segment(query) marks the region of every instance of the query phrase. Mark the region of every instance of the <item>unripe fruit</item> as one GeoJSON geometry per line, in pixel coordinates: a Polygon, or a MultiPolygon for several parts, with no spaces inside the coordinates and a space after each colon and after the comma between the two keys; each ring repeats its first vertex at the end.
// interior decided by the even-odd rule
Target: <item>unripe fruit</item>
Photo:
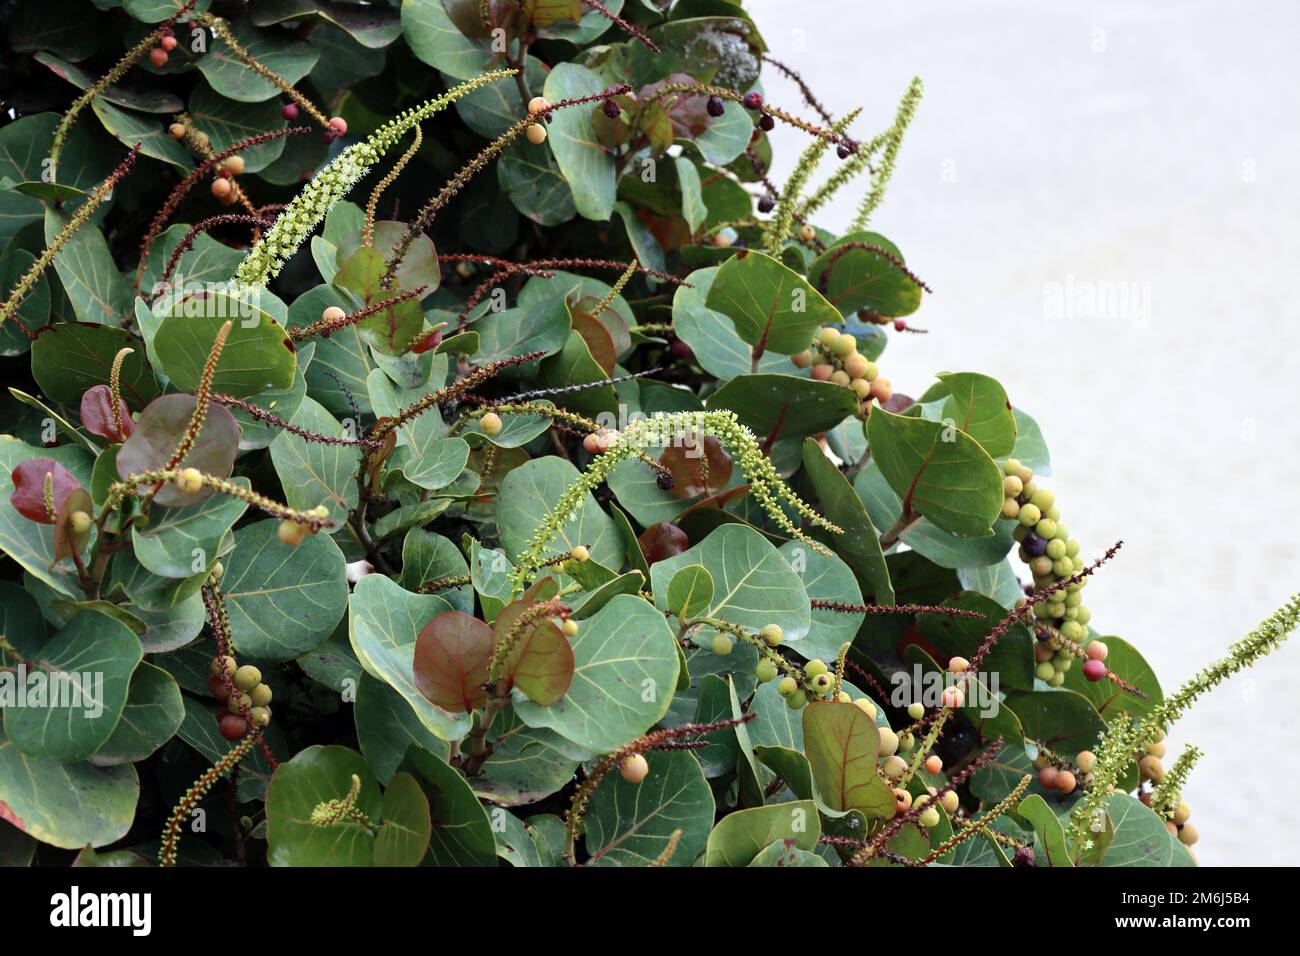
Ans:
{"type": "Polygon", "coordinates": [[[830,347],[840,338],[841,332],[833,326],[824,326],[819,331],[819,340],[823,346],[830,347]]]}
{"type": "Polygon", "coordinates": [[[796,367],[801,369],[810,367],[812,363],[812,354],[810,350],[805,350],[791,356],[791,361],[796,367]]]}
{"type": "Polygon", "coordinates": [[[759,637],[770,647],[775,647],[779,645],[783,638],[783,630],[779,625],[773,624],[768,624],[759,630],[759,637]]]}
{"type": "Polygon", "coordinates": [[[713,637],[711,648],[714,654],[720,656],[725,656],[730,654],[733,648],[733,643],[730,637],[725,634],[719,633],[713,637]]]}
{"type": "Polygon", "coordinates": [[[633,754],[624,760],[620,765],[620,773],[624,780],[633,784],[639,784],[648,773],[649,768],[646,758],[640,754],[633,754]]]}
{"type": "Polygon", "coordinates": [[[964,703],[964,693],[960,687],[952,686],[944,689],[941,696],[941,700],[942,706],[951,709],[958,709],[962,707],[964,703]]]}
{"type": "Polygon", "coordinates": [[[1172,822],[1177,826],[1183,826],[1190,817],[1190,808],[1188,804],[1180,801],[1173,811],[1172,822]]]}
{"type": "Polygon", "coordinates": [[[908,767],[908,762],[901,757],[896,755],[890,755],[881,762],[881,771],[891,780],[897,780],[902,777],[908,767]]]}
{"type": "Polygon", "coordinates": [[[203,486],[202,473],[197,469],[192,467],[183,469],[179,472],[176,478],[176,485],[181,492],[188,493],[193,493],[199,491],[203,486]]]}
{"type": "Polygon", "coordinates": [[[935,807],[931,806],[921,812],[918,818],[920,824],[928,829],[938,826],[941,818],[939,812],[935,807]]]}
{"type": "Polygon", "coordinates": [[[834,679],[830,673],[822,673],[813,678],[811,682],[814,689],[825,694],[833,685],[834,679]]]}
{"type": "Polygon", "coordinates": [[[229,656],[226,656],[213,659],[210,665],[210,674],[213,676],[219,676],[223,673],[234,675],[237,665],[235,659],[229,656]]]}
{"type": "Polygon", "coordinates": [[[896,813],[903,813],[910,809],[912,804],[912,795],[905,789],[895,787],[893,790],[896,802],[896,813]]]}
{"type": "Polygon", "coordinates": [[[1023,467],[1022,463],[1017,459],[1013,458],[1008,458],[1003,464],[1003,470],[1005,475],[1012,476],[1018,476],[1023,467]]]}
{"type": "Polygon", "coordinates": [[[1097,661],[1101,662],[1105,661],[1108,655],[1108,646],[1103,642],[1099,640],[1095,640],[1088,643],[1084,649],[1089,660],[1097,661]]]}
{"type": "Polygon", "coordinates": [[[223,163],[223,168],[227,170],[230,174],[236,176],[242,174],[245,168],[245,160],[240,156],[236,155],[227,158],[223,163]]]}
{"type": "Polygon", "coordinates": [[[1164,743],[1160,742],[1154,742],[1146,745],[1146,753],[1157,758],[1163,758],[1166,753],[1166,747],[1164,743]]]}
{"type": "Polygon", "coordinates": [[[725,248],[732,246],[734,242],[734,237],[728,232],[717,232],[713,238],[714,245],[718,247],[725,248]]]}
{"type": "Polygon", "coordinates": [[[859,400],[869,400],[871,385],[865,378],[854,378],[849,383],[849,387],[852,389],[859,400]]]}
{"type": "Polygon", "coordinates": [[[1065,671],[1061,670],[1057,670],[1048,682],[1050,686],[1057,687],[1064,685],[1065,675],[1065,671]]]}
{"type": "Polygon", "coordinates": [[[179,141],[179,140],[183,139],[186,133],[186,127],[180,123],[171,123],[168,128],[169,135],[174,139],[179,141]]]}
{"type": "Polygon", "coordinates": [[[263,683],[258,683],[249,693],[250,702],[253,707],[265,707],[271,702],[273,695],[271,687],[263,683]]]}
{"type": "Polygon", "coordinates": [[[1052,540],[1047,542],[1045,549],[1045,554],[1054,561],[1065,557],[1066,547],[1065,542],[1057,537],[1052,540]]]}
{"type": "Polygon", "coordinates": [[[818,381],[830,381],[836,370],[834,366],[823,363],[813,366],[811,373],[811,379],[818,381]]]}
{"type": "Polygon", "coordinates": [[[1164,779],[1165,771],[1163,764],[1159,758],[1148,755],[1139,760],[1138,765],[1140,773],[1143,779],[1150,780],[1158,784],[1164,779]]]}
{"type": "Polygon", "coordinates": [[[842,386],[848,386],[851,380],[847,372],[837,369],[832,374],[830,380],[833,383],[842,386]]]}
{"type": "Polygon", "coordinates": [[[215,178],[210,186],[212,195],[218,198],[223,198],[231,193],[233,188],[230,180],[223,178],[215,178]]]}
{"type": "Polygon", "coordinates": [[[281,521],[277,529],[277,535],[280,541],[287,546],[294,547],[301,543],[307,533],[306,526],[295,521],[286,519],[281,521]]]}
{"type": "Polygon", "coordinates": [[[855,351],[845,358],[844,365],[845,370],[852,378],[865,378],[868,367],[871,364],[866,357],[855,351]]]}
{"type": "Polygon", "coordinates": [[[1103,662],[1095,660],[1089,660],[1084,663],[1083,669],[1083,673],[1086,679],[1093,682],[1099,681],[1106,677],[1107,671],[1105,664],[1103,662]]]}
{"type": "Polygon", "coordinates": [[[1038,663],[1035,670],[1035,677],[1046,682],[1051,680],[1056,671],[1055,666],[1049,661],[1038,663]]]}
{"type": "Polygon", "coordinates": [[[1021,525],[1028,527],[1032,527],[1036,525],[1041,518],[1041,513],[1039,509],[1031,503],[1027,503],[1021,506],[1019,517],[1021,525]]]}
{"type": "Polygon", "coordinates": [[[799,691],[799,686],[797,681],[792,677],[787,675],[780,680],[777,686],[778,693],[783,697],[788,698],[799,691]]]}
{"type": "Polygon", "coordinates": [[[908,706],[907,711],[908,716],[913,720],[921,720],[924,716],[925,710],[924,705],[919,702],[914,702],[908,706]]]}
{"type": "Polygon", "coordinates": [[[1184,825],[1179,829],[1178,836],[1179,841],[1184,845],[1189,847],[1195,844],[1199,838],[1199,834],[1194,825],[1189,823],[1184,825]]]}
{"type": "Polygon", "coordinates": [[[1091,773],[1095,767],[1096,757],[1093,752],[1084,750],[1078,753],[1075,758],[1075,763],[1083,773],[1091,773]]]}
{"type": "Polygon", "coordinates": [[[543,96],[534,96],[529,102],[527,107],[529,115],[534,115],[548,109],[550,105],[548,101],[543,96]]]}
{"type": "Polygon", "coordinates": [[[75,534],[79,535],[88,532],[92,523],[91,517],[84,511],[77,510],[71,513],[68,519],[68,528],[75,534]]]}
{"type": "Polygon", "coordinates": [[[796,693],[786,699],[787,707],[792,710],[798,710],[804,707],[807,703],[807,697],[803,690],[798,690],[796,693]]]}
{"type": "Polygon", "coordinates": [[[1023,488],[1023,484],[1017,476],[1008,476],[1004,478],[1004,494],[1013,498],[1019,495],[1023,488]]]}
{"type": "Polygon", "coordinates": [[[939,803],[950,816],[956,813],[960,803],[958,794],[953,790],[949,790],[942,795],[939,799],[939,803]]]}
{"type": "Polygon", "coordinates": [[[911,751],[915,748],[916,742],[915,736],[910,732],[904,732],[898,735],[898,748],[900,752],[906,753],[911,751]]]}
{"type": "Polygon", "coordinates": [[[480,425],[485,435],[491,437],[499,434],[503,426],[502,419],[496,413],[488,412],[481,417],[480,421],[480,425]]]}
{"type": "Polygon", "coordinates": [[[255,706],[250,709],[250,716],[255,724],[263,727],[269,725],[272,715],[271,708],[264,706],[255,706]]]}
{"type": "Polygon", "coordinates": [[[1039,488],[1032,495],[1031,502],[1044,511],[1053,507],[1054,501],[1054,493],[1045,488],[1039,488]]]}
{"type": "Polygon", "coordinates": [[[948,661],[948,671],[954,674],[960,674],[969,669],[969,661],[963,657],[955,656],[948,661]]]}
{"type": "Polygon", "coordinates": [[[863,377],[869,382],[874,382],[879,376],[878,366],[873,362],[868,361],[863,377]]]}
{"type": "Polygon", "coordinates": [[[809,678],[814,678],[827,672],[829,668],[824,662],[819,659],[814,659],[807,662],[804,667],[805,676],[809,678]]]}
{"type": "Polygon", "coordinates": [[[863,697],[853,701],[854,705],[870,718],[874,722],[877,715],[877,709],[873,702],[868,698],[863,697]]]}
{"type": "Polygon", "coordinates": [[[529,142],[535,145],[539,145],[545,141],[547,137],[547,131],[545,127],[540,124],[534,123],[527,126],[526,135],[529,142]]]}
{"type": "Polygon", "coordinates": [[[224,714],[219,720],[219,731],[222,737],[229,741],[238,741],[248,733],[248,725],[242,716],[231,714],[224,714]]]}
{"type": "Polygon", "coordinates": [[[898,735],[890,728],[882,727],[878,729],[879,740],[878,757],[888,757],[893,755],[897,752],[899,743],[898,735]]]}
{"type": "Polygon", "coordinates": [[[1039,781],[1040,785],[1049,790],[1055,788],[1059,772],[1057,768],[1049,765],[1040,770],[1039,775],[1039,781]]]}
{"type": "Polygon", "coordinates": [[[842,359],[846,359],[851,356],[857,354],[857,342],[855,336],[849,333],[842,333],[832,347],[835,354],[842,359]]]}
{"type": "Polygon", "coordinates": [[[778,671],[777,665],[768,658],[761,658],[756,667],[756,677],[760,683],[766,683],[776,678],[778,671]]]}
{"type": "Polygon", "coordinates": [[[816,231],[809,225],[806,224],[801,226],[799,234],[802,241],[806,243],[812,242],[816,237],[816,231]]]}
{"type": "Polygon", "coordinates": [[[937,774],[941,772],[943,768],[943,761],[936,755],[930,755],[924,762],[924,766],[927,771],[932,774],[937,774]]]}
{"type": "Polygon", "coordinates": [[[590,433],[584,436],[583,443],[584,450],[593,455],[598,454],[603,450],[597,433],[590,433]]]}
{"type": "Polygon", "coordinates": [[[1002,518],[1009,519],[1017,518],[1020,508],[1019,503],[1013,498],[1009,497],[1004,499],[1002,509],[1000,513],[1002,518]]]}
{"type": "Polygon", "coordinates": [[[155,48],[150,51],[150,60],[154,67],[163,67],[168,61],[169,57],[167,52],[160,48],[155,48]]]}
{"type": "Polygon", "coordinates": [[[252,665],[244,665],[237,668],[233,675],[234,685],[241,691],[248,693],[261,683],[262,675],[259,669],[252,665]]]}
{"type": "MultiPolygon", "coordinates": [[[[1055,522],[1048,518],[1042,518],[1035,526],[1035,533],[1044,539],[1049,540],[1054,537],[1056,530],[1056,526],[1055,522]]],[[[1044,546],[1046,548],[1046,540],[1044,546]]]]}
{"type": "Polygon", "coordinates": [[[250,709],[252,705],[250,696],[246,693],[236,693],[227,700],[227,707],[230,713],[235,714],[241,714],[250,709]]]}
{"type": "Polygon", "coordinates": [[[579,623],[571,619],[565,619],[561,626],[562,631],[566,637],[575,637],[579,631],[579,623]]]}

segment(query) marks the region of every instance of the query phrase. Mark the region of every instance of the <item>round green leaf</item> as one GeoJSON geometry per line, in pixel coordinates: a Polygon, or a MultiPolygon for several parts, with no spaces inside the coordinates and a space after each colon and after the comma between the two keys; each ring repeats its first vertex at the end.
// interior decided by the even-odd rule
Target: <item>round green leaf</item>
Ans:
{"type": "Polygon", "coordinates": [[[154,340],[154,348],[163,371],[178,389],[191,392],[196,390],[219,330],[227,320],[232,324],[213,377],[212,390],[242,398],[270,389],[287,389],[292,385],[296,360],[294,346],[283,328],[253,302],[239,299],[227,293],[204,291],[188,297],[175,305],[161,323],[154,340]]]}
{"type": "Polygon", "coordinates": [[[594,792],[585,819],[585,845],[590,855],[587,866],[648,866],[662,854],[675,830],[682,831],[677,847],[667,862],[667,866],[690,866],[706,844],[714,820],[715,806],[712,791],[695,757],[686,750],[648,753],[649,773],[639,784],[628,783],[617,773],[608,774],[594,792]]]}
{"type": "Polygon", "coordinates": [[[706,307],[729,316],[739,336],[749,345],[789,356],[808,348],[815,330],[823,325],[840,323],[840,313],[802,276],[766,254],[752,250],[741,250],[721,265],[706,299],[706,307]]]}
{"type": "Polygon", "coordinates": [[[146,759],[174,736],[183,722],[185,711],[179,687],[170,673],[143,661],[135,670],[131,677],[126,705],[112,735],[90,758],[93,765],[108,766],[136,762],[146,759]]]}
{"type": "Polygon", "coordinates": [[[354,775],[360,778],[361,786],[355,805],[372,823],[378,823],[383,813],[379,786],[363,757],[348,748],[335,746],[310,746],[278,767],[272,778],[266,801],[268,861],[273,866],[370,866],[373,859],[375,838],[367,828],[352,820],[321,826],[311,823],[311,812],[322,802],[343,799],[348,795],[354,775]]]}

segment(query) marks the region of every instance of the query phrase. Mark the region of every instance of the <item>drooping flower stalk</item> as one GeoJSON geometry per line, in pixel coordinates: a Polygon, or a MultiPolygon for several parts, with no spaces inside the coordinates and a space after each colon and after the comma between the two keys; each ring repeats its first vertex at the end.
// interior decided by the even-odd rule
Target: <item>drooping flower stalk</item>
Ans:
{"type": "Polygon", "coordinates": [[[405,167],[418,151],[422,143],[422,131],[418,124],[413,127],[414,137],[411,144],[394,165],[392,169],[376,184],[372,191],[366,207],[363,231],[362,246],[369,247],[373,245],[373,234],[378,202],[384,190],[394,182],[405,167]]]}
{"type": "Polygon", "coordinates": [[[159,855],[160,866],[171,867],[177,863],[177,848],[180,838],[182,824],[215,783],[240,763],[261,736],[260,727],[252,730],[211,767],[188,789],[174,808],[165,825],[159,855]]]}
{"type": "Polygon", "coordinates": [[[17,312],[26,296],[31,292],[40,276],[76,232],[111,194],[116,184],[129,173],[139,154],[140,144],[136,144],[122,161],[103,182],[96,186],[42,253],[13,287],[0,310],[0,326],[8,319],[14,319],[30,339],[35,336],[18,317],[17,312]]]}
{"type": "Polygon", "coordinates": [[[196,404],[186,429],[164,468],[170,470],[178,467],[196,443],[205,421],[215,371],[228,336],[233,327],[232,320],[226,320],[219,329],[204,365],[196,392],[196,404]]]}
{"type": "Polygon", "coordinates": [[[180,259],[192,248],[200,235],[220,226],[227,225],[246,224],[258,229],[269,227],[272,222],[259,216],[234,213],[228,213],[209,217],[190,227],[183,238],[170,253],[163,272],[158,281],[160,285],[167,285],[179,263],[180,259]]]}
{"type": "Polygon", "coordinates": [[[513,75],[512,70],[500,70],[487,73],[467,81],[382,125],[363,141],[353,144],[320,170],[286,207],[272,226],[251,249],[236,271],[236,279],[247,287],[262,288],[276,275],[301,244],[326,215],[400,138],[407,130],[450,105],[461,97],[492,82],[513,75]]]}

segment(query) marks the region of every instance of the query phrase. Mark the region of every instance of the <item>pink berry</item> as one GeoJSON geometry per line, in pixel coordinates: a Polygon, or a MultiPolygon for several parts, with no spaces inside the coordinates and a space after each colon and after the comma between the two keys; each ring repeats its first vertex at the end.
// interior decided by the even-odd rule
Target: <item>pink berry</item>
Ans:
{"type": "Polygon", "coordinates": [[[1103,642],[1094,640],[1088,643],[1085,648],[1085,652],[1089,660],[1101,662],[1106,660],[1108,653],[1108,647],[1103,642]]]}
{"type": "Polygon", "coordinates": [[[906,320],[900,319],[895,319],[893,324],[896,331],[900,332],[905,330],[907,326],[906,320]]]}
{"type": "Polygon", "coordinates": [[[160,68],[166,64],[169,58],[167,52],[160,48],[154,48],[150,53],[150,60],[153,66],[160,68]]]}
{"type": "Polygon", "coordinates": [[[1083,667],[1083,675],[1090,681],[1096,682],[1102,680],[1106,675],[1107,669],[1104,663],[1099,660],[1087,660],[1083,667]]]}
{"type": "Polygon", "coordinates": [[[283,118],[289,121],[297,120],[299,113],[299,106],[295,103],[291,102],[284,105],[282,109],[282,114],[283,118]]]}
{"type": "Polygon", "coordinates": [[[331,129],[340,137],[346,134],[348,130],[348,126],[345,120],[341,117],[336,116],[329,119],[328,124],[331,129]]]}

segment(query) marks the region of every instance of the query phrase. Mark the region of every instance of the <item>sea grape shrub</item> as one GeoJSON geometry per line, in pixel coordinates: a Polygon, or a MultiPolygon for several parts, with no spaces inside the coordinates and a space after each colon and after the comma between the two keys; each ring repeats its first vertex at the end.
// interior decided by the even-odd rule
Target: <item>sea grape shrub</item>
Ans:
{"type": "Polygon", "coordinates": [[[34,0],[19,0],[8,35],[8,75],[35,105],[1,127],[0,359],[11,388],[3,406],[0,596],[0,857],[21,862],[321,865],[1180,865],[1197,836],[1181,791],[1199,750],[1165,763],[1164,731],[1195,697],[1275,644],[1296,621],[1294,601],[1178,694],[1166,695],[1135,645],[1097,627],[1081,593],[1118,547],[1073,537],[1042,477],[1051,471],[1045,436],[996,379],[970,370],[894,391],[886,345],[909,346],[928,285],[873,222],[922,91],[874,89],[855,113],[831,116],[738,3],[444,2],[247,12],[232,20],[203,3],[88,5],[76,34],[48,25],[34,0]],[[775,182],[768,134],[780,124],[806,138],[793,175],[775,182]],[[96,703],[29,694],[34,673],[92,682],[96,703]],[[234,831],[190,832],[193,811],[233,809],[234,831]],[[842,235],[816,224],[831,199],[858,207],[842,235]],[[773,76],[793,79],[793,103],[763,88],[773,76]],[[454,846],[431,838],[433,824],[462,834],[454,846]]]}

